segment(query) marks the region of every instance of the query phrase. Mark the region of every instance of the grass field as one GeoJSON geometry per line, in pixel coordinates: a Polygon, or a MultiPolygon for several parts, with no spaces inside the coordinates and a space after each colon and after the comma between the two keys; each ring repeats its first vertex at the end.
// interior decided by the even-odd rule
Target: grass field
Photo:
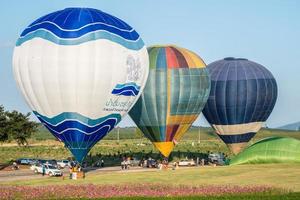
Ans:
{"type": "MultiPolygon", "coordinates": [[[[72,180],[59,178],[51,178],[35,179],[26,181],[0,182],[0,187],[10,186],[34,187],[41,186],[54,187],[58,186],[63,187],[71,185],[89,187],[90,184],[97,185],[101,185],[114,188],[126,185],[150,185],[150,187],[156,187],[150,184],[160,184],[173,187],[204,187],[211,188],[223,186],[228,187],[233,187],[237,186],[244,187],[268,187],[273,188],[275,192],[267,193],[235,194],[228,194],[217,196],[177,197],[163,198],[167,199],[229,199],[227,200],[236,199],[300,199],[300,183],[299,179],[300,175],[300,164],[266,164],[262,165],[245,165],[237,166],[207,167],[182,168],[175,170],[159,170],[142,172],[132,171],[106,172],[91,172],[87,174],[85,179],[72,180]]],[[[133,199],[132,198],[115,198],[118,199],[133,199]]],[[[162,199],[161,197],[154,199],[162,199]]]]}
{"type": "Polygon", "coordinates": [[[249,165],[231,166],[213,167],[209,166],[205,167],[185,168],[181,168],[177,170],[160,170],[141,172],[122,171],[118,172],[96,172],[98,173],[91,172],[87,174],[86,179],[81,179],[76,181],[67,179],[63,180],[60,178],[52,178],[31,180],[27,181],[7,182],[4,184],[15,185],[29,185],[33,186],[42,185],[69,184],[102,184],[106,185],[109,184],[113,185],[120,184],[130,184],[153,183],[160,183],[170,185],[191,185],[195,186],[200,185],[236,185],[240,186],[255,185],[271,186],[277,188],[281,188],[297,192],[300,192],[300,183],[299,179],[300,175],[300,164],[261,164],[259,165],[249,165]]]}
{"type": "MultiPolygon", "coordinates": [[[[174,186],[192,186],[199,187],[206,186],[210,187],[227,186],[267,186],[283,191],[275,194],[256,193],[248,194],[227,194],[220,196],[161,197],[156,198],[144,197],[142,199],[203,199],[207,200],[214,199],[221,200],[254,199],[252,200],[263,199],[269,200],[278,199],[300,199],[300,164],[263,164],[259,165],[248,165],[234,166],[212,167],[211,166],[190,168],[181,168],[176,170],[136,172],[129,171],[113,172],[98,172],[92,171],[87,174],[86,179],[76,181],[67,179],[53,178],[34,179],[29,181],[4,182],[0,184],[8,186],[28,186],[32,187],[45,186],[85,185],[89,184],[115,186],[121,185],[148,184],[155,183],[174,186]]],[[[133,128],[120,129],[120,140],[117,140],[117,134],[115,130],[92,148],[89,158],[92,162],[99,158],[99,156],[104,157],[106,165],[119,164],[121,155],[131,155],[139,158],[148,155],[155,158],[160,156],[152,144],[137,131],[133,128]]],[[[30,141],[30,145],[26,147],[19,147],[13,143],[0,144],[0,163],[2,163],[22,157],[63,159],[71,156],[70,152],[61,143],[57,141],[45,130],[41,129],[30,141]]],[[[171,156],[170,160],[174,160],[185,157],[206,157],[208,152],[222,152],[232,157],[225,144],[218,139],[210,128],[200,128],[200,143],[198,143],[199,133],[199,128],[192,127],[175,148],[171,156]]],[[[277,136],[292,137],[300,139],[300,132],[285,131],[270,129],[263,129],[248,143],[250,144],[260,139],[272,136],[277,136]]],[[[135,199],[132,197],[128,198],[114,198],[117,199],[135,199]]]]}

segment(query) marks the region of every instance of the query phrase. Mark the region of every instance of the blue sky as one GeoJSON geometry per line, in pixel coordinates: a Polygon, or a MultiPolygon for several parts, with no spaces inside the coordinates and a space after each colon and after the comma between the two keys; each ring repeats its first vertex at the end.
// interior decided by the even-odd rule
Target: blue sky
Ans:
{"type": "MultiPolygon", "coordinates": [[[[189,49],[200,55],[207,64],[219,59],[230,56],[247,58],[263,65],[271,71],[277,80],[279,92],[278,100],[273,112],[266,123],[271,127],[276,127],[300,120],[300,22],[300,0],[270,0],[260,1],[250,0],[246,1],[238,0],[208,0],[204,1],[196,0],[175,1],[167,0],[162,1],[156,0],[149,1],[135,0],[79,1],[58,0],[38,1],[28,0],[24,1],[10,0],[0,0],[0,21],[1,25],[0,36],[0,103],[10,110],[15,109],[24,112],[30,111],[23,98],[17,89],[12,73],[12,54],[15,42],[23,29],[37,18],[54,11],[69,7],[92,7],[109,13],[125,21],[137,30],[147,45],[158,44],[175,44],[189,49]]],[[[123,126],[131,123],[127,117],[122,123],[123,126]]],[[[205,123],[202,117],[195,122],[199,124],[205,123]]]]}

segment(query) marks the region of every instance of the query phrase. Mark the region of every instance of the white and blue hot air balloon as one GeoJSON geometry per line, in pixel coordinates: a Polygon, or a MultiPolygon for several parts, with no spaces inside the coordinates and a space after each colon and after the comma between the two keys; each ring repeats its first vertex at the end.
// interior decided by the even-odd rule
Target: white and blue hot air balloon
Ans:
{"type": "Polygon", "coordinates": [[[82,162],[90,149],[120,122],[122,118],[131,108],[139,97],[147,79],[149,64],[147,50],[142,39],[136,31],[122,20],[99,10],[88,8],[67,8],[46,15],[36,20],[25,29],[17,41],[13,57],[13,70],[16,81],[27,102],[37,117],[57,139],[65,143],[75,157],[77,161],[82,162]]]}

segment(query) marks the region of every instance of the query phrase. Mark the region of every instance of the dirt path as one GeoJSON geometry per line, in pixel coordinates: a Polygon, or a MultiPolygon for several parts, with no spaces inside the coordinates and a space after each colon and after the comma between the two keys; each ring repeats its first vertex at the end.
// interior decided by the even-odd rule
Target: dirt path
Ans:
{"type": "MultiPolygon", "coordinates": [[[[19,169],[21,170],[9,171],[3,171],[5,170],[0,171],[0,181],[1,183],[9,181],[27,180],[34,179],[40,179],[48,177],[49,176],[44,176],[44,177],[40,174],[35,174],[32,170],[28,169],[19,169]]],[[[152,171],[156,171],[159,169],[154,168],[148,169],[150,168],[132,167],[127,170],[122,170],[120,166],[114,166],[114,167],[94,168],[89,168],[86,173],[87,175],[92,174],[102,173],[111,172],[125,173],[138,172],[152,171]]],[[[68,169],[64,169],[62,170],[65,175],[69,173],[68,169]]]]}

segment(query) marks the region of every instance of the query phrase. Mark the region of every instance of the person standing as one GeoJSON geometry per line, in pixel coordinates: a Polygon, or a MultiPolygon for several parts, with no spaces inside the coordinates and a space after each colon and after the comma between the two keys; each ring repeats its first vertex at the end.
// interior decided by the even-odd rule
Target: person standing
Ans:
{"type": "Polygon", "coordinates": [[[42,176],[44,176],[46,171],[45,165],[43,163],[42,168],[42,176]]]}
{"type": "Polygon", "coordinates": [[[69,179],[72,179],[73,167],[72,165],[69,169],[69,179]]]}

